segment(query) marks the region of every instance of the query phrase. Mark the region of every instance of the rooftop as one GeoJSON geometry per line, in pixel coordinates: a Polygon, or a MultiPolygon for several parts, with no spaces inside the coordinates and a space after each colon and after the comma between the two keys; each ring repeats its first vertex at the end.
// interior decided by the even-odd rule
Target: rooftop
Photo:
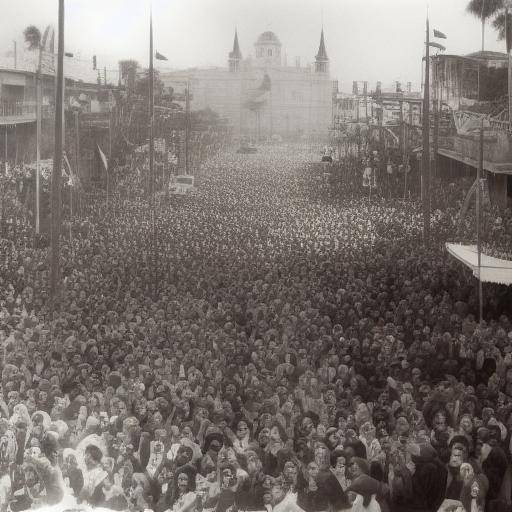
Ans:
{"type": "Polygon", "coordinates": [[[490,51],[478,51],[465,55],[465,57],[480,59],[487,60],[505,60],[507,59],[507,55],[506,53],[490,51]]]}

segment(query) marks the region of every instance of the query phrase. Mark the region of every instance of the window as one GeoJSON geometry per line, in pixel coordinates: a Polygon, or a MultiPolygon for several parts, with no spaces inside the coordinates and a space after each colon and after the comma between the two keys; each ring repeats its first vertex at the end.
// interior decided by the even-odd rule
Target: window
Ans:
{"type": "Polygon", "coordinates": [[[272,49],[268,49],[268,56],[271,57],[272,57],[272,49]]]}

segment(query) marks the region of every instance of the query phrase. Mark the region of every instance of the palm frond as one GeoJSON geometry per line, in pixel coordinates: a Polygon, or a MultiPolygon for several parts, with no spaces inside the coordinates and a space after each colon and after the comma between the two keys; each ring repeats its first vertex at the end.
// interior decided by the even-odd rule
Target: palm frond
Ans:
{"type": "Polygon", "coordinates": [[[482,20],[485,20],[495,15],[499,10],[503,8],[503,0],[470,0],[466,8],[467,12],[473,15],[482,20]]]}
{"type": "Polygon", "coordinates": [[[493,28],[498,31],[498,40],[506,40],[507,44],[507,51],[510,51],[512,42],[512,12],[508,13],[507,18],[506,17],[505,12],[500,12],[494,19],[492,23],[493,28]],[[507,38],[506,30],[509,33],[507,38]]]}
{"type": "Polygon", "coordinates": [[[39,48],[41,44],[42,35],[40,30],[34,25],[31,25],[26,27],[23,33],[26,44],[27,42],[30,50],[39,48]]]}

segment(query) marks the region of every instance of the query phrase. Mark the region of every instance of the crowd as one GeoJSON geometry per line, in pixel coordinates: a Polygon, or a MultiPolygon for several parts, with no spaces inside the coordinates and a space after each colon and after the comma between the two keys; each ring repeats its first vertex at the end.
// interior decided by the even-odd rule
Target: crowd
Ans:
{"type": "Polygon", "coordinates": [[[76,503],[114,510],[192,512],[202,511],[353,512],[496,512],[510,510],[512,487],[512,324],[506,287],[486,285],[486,323],[476,322],[477,293],[468,271],[445,254],[441,243],[457,229],[447,201],[460,192],[440,185],[433,221],[433,242],[428,249],[421,245],[421,208],[416,202],[380,197],[370,200],[342,194],[327,197],[317,185],[307,164],[314,156],[299,147],[281,145],[250,156],[228,151],[212,156],[197,173],[198,194],[183,198],[161,198],[154,217],[143,194],[144,177],[130,166],[119,180],[131,194],[113,189],[109,205],[90,196],[73,222],[74,237],[63,238],[62,282],[55,310],[51,312],[48,290],[49,259],[46,250],[33,247],[29,226],[3,233],[0,255],[0,321],[1,363],[0,420],[0,511],[18,511],[63,503],[76,503]]]}

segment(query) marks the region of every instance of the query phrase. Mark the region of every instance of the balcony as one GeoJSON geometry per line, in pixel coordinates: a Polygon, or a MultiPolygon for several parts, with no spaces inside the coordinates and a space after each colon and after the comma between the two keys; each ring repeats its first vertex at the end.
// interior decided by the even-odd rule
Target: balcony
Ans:
{"type": "Polygon", "coordinates": [[[36,106],[34,101],[12,100],[0,100],[0,125],[10,125],[36,122],[36,106]]]}
{"type": "Polygon", "coordinates": [[[479,151],[479,130],[483,118],[484,124],[484,169],[496,174],[509,174],[512,168],[512,134],[507,120],[478,113],[463,111],[457,111],[453,113],[456,131],[446,136],[440,136],[439,145],[439,153],[474,167],[478,167],[479,151]]]}

